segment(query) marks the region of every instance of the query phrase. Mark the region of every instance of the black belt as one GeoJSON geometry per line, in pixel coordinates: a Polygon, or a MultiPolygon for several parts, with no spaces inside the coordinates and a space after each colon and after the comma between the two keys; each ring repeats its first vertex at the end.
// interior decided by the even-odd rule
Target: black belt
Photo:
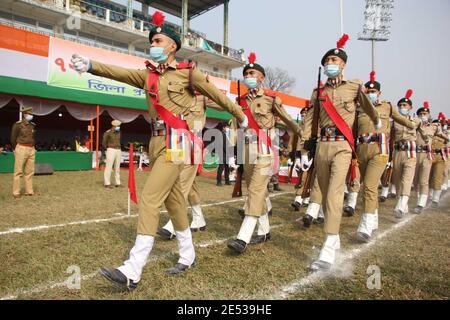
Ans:
{"type": "Polygon", "coordinates": [[[379,135],[373,134],[375,135],[360,136],[357,138],[357,142],[362,144],[363,143],[379,142],[380,138],[379,135]]]}
{"type": "Polygon", "coordinates": [[[321,136],[344,136],[342,132],[336,127],[326,127],[321,129],[321,136]]]}
{"type": "Polygon", "coordinates": [[[416,149],[417,152],[429,152],[431,151],[428,145],[423,145],[425,146],[417,146],[416,149]]]}
{"type": "Polygon", "coordinates": [[[395,143],[395,149],[401,151],[409,151],[409,146],[407,141],[400,141],[395,143]]]}
{"type": "Polygon", "coordinates": [[[165,136],[166,134],[166,124],[164,120],[157,118],[152,118],[150,123],[151,125],[152,136],[165,136]]]}

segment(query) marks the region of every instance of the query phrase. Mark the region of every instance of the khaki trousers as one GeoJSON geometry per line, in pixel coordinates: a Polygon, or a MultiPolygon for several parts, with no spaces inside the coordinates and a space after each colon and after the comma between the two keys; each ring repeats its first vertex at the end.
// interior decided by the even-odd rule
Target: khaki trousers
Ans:
{"type": "MultiPolygon", "coordinates": [[[[111,179],[110,181],[113,165],[114,167],[115,178],[115,182],[116,186],[121,184],[120,179],[120,169],[121,153],[121,149],[107,148],[106,155],[106,166],[104,172],[104,185],[107,186],[111,185],[111,179]]],[[[132,159],[129,160],[132,161],[132,159]]]]}
{"type": "Polygon", "coordinates": [[[342,215],[344,196],[344,190],[348,171],[352,156],[352,151],[347,141],[336,141],[334,142],[319,142],[317,148],[315,160],[315,165],[317,177],[323,201],[323,207],[325,215],[325,222],[324,229],[327,234],[339,235],[340,224],[342,215]]]}
{"type": "Polygon", "coordinates": [[[395,150],[393,157],[393,172],[391,181],[395,184],[397,196],[410,196],[411,188],[413,181],[415,172],[416,162],[416,158],[408,158],[406,151],[395,150]]]}
{"type": "Polygon", "coordinates": [[[432,164],[432,161],[428,157],[427,153],[422,152],[417,154],[417,159],[414,178],[415,182],[415,187],[418,194],[424,194],[428,195],[429,189],[429,181],[432,164]]]}
{"type": "Polygon", "coordinates": [[[21,187],[20,184],[22,175],[24,177],[25,191],[26,194],[33,194],[33,181],[32,181],[35,169],[35,148],[25,146],[17,145],[14,151],[15,162],[14,163],[13,186],[13,195],[20,195],[21,191],[21,187]]]}
{"type": "Polygon", "coordinates": [[[374,143],[363,143],[358,146],[357,151],[359,165],[359,169],[363,186],[363,195],[362,199],[363,207],[363,213],[375,213],[376,209],[378,209],[378,186],[388,161],[388,155],[381,155],[378,144],[374,143]]]}
{"type": "Polygon", "coordinates": [[[435,154],[435,158],[432,163],[430,178],[430,188],[434,190],[441,190],[442,185],[444,182],[444,173],[446,165],[446,162],[445,162],[440,154],[435,154]]]}
{"type": "Polygon", "coordinates": [[[245,153],[244,174],[247,187],[247,201],[245,207],[245,214],[247,215],[259,217],[263,215],[267,212],[266,198],[268,194],[267,186],[272,176],[273,167],[273,160],[272,156],[264,156],[252,161],[249,158],[249,148],[253,148],[252,154],[258,154],[255,150],[256,145],[248,144],[245,147],[245,153]]]}
{"type": "MultiPolygon", "coordinates": [[[[188,195],[188,201],[191,206],[198,205],[201,203],[200,193],[198,185],[196,182],[196,180],[194,179],[188,195]]],[[[194,167],[197,168],[197,166],[194,167]]],[[[195,179],[195,174],[194,177],[195,179]]]]}
{"type": "Polygon", "coordinates": [[[197,165],[186,165],[182,163],[178,163],[166,161],[165,146],[165,136],[152,137],[150,144],[150,160],[153,165],[148,177],[142,193],[140,204],[137,231],[138,234],[155,236],[159,223],[161,204],[165,204],[166,209],[176,231],[185,231],[189,226],[186,204],[187,191],[183,193],[183,189],[189,190],[195,178],[195,174],[197,169],[197,165]]]}

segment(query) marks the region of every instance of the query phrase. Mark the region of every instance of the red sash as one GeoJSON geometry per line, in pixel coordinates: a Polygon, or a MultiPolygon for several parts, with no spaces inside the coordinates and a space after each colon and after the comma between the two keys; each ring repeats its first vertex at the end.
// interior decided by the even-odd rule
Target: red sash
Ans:
{"type": "Polygon", "coordinates": [[[279,155],[275,150],[272,144],[270,137],[266,133],[258,124],[254,118],[245,98],[246,97],[238,97],[239,104],[242,108],[242,110],[248,119],[249,127],[255,131],[257,135],[258,141],[258,151],[260,147],[260,142],[263,141],[267,142],[267,146],[271,149],[274,156],[274,163],[273,174],[275,175],[278,171],[278,166],[279,160],[278,162],[279,155]]]}
{"type": "MultiPolygon", "coordinates": [[[[203,141],[196,135],[191,131],[185,120],[183,120],[176,116],[174,114],[158,103],[159,98],[158,91],[158,82],[159,74],[156,69],[152,64],[146,62],[146,64],[149,68],[148,79],[147,83],[148,87],[148,91],[154,107],[159,117],[164,120],[167,125],[171,128],[179,130],[185,130],[189,135],[191,143],[193,143],[191,155],[191,164],[195,163],[194,159],[195,155],[196,146],[200,146],[202,150],[199,163],[198,172],[200,173],[202,169],[203,157],[203,141]]],[[[177,69],[183,69],[192,67],[192,65],[187,63],[181,63],[181,62],[177,65],[177,69]]]]}
{"type": "Polygon", "coordinates": [[[357,158],[355,146],[355,141],[353,135],[352,129],[348,125],[342,117],[337,111],[331,100],[328,95],[323,94],[324,89],[322,88],[320,91],[320,96],[322,103],[322,105],[329,116],[339,130],[344,136],[348,142],[352,150],[351,176],[353,181],[356,177],[356,160],[357,158]]]}

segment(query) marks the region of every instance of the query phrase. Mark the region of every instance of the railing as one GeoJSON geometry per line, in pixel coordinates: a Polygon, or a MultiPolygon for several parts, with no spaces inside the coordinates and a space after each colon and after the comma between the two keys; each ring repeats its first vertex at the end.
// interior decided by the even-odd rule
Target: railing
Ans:
{"type": "MultiPolygon", "coordinates": [[[[39,2],[49,5],[53,5],[62,9],[70,10],[77,9],[83,14],[111,23],[123,24],[124,27],[143,32],[150,30],[154,25],[150,22],[150,18],[139,12],[133,12],[132,24],[128,22],[128,17],[126,12],[126,8],[99,0],[39,0],[39,2]]],[[[236,50],[208,40],[208,44],[219,54],[235,59],[242,62],[246,60],[241,50],[236,50]]],[[[199,39],[206,41],[206,34],[190,29],[183,42],[184,45],[196,48],[202,48],[199,43],[199,39]]],[[[167,22],[177,33],[181,35],[181,27],[173,23],[167,22]]],[[[37,1],[35,0],[21,0],[32,3],[37,1]]]]}

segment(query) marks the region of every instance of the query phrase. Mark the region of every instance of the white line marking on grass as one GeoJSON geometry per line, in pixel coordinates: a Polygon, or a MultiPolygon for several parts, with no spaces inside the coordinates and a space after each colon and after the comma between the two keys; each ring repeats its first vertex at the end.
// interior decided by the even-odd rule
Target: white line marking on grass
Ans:
{"type": "MultiPolygon", "coordinates": [[[[19,295],[24,295],[35,294],[50,290],[56,288],[67,287],[67,281],[61,281],[59,282],[55,282],[45,283],[39,284],[29,289],[23,288],[16,290],[13,294],[8,294],[0,298],[0,300],[12,300],[17,299],[19,295]]],[[[226,242],[229,238],[225,239],[221,239],[217,240],[205,241],[195,245],[196,247],[205,248],[226,242]]],[[[178,254],[178,252],[168,252],[163,254],[150,256],[146,263],[152,262],[156,262],[160,259],[174,254],[178,254]]],[[[81,280],[87,280],[92,278],[97,275],[97,271],[83,276],[82,275],[81,280]]],[[[271,226],[271,229],[274,229],[282,227],[287,224],[281,224],[277,225],[271,226]]]]}
{"type": "MultiPolygon", "coordinates": [[[[137,217],[138,215],[136,214],[128,216],[128,215],[121,213],[115,213],[118,217],[100,219],[96,219],[80,221],[75,221],[71,222],[52,225],[42,225],[31,227],[15,228],[11,228],[8,230],[0,232],[0,236],[17,233],[22,233],[26,232],[42,230],[75,225],[79,225],[95,223],[100,223],[137,217]]],[[[244,198],[236,199],[225,201],[207,204],[202,205],[201,207],[208,207],[220,205],[237,202],[244,201],[244,198]]],[[[269,196],[272,198],[278,196],[287,194],[291,194],[293,192],[283,192],[275,194],[269,196]]],[[[161,213],[167,213],[167,210],[162,210],[161,213]]]]}
{"type": "Polygon", "coordinates": [[[374,246],[382,243],[383,239],[395,231],[405,226],[415,219],[419,215],[412,213],[402,220],[396,223],[390,228],[383,232],[375,235],[369,243],[360,245],[360,246],[351,250],[346,250],[337,254],[337,261],[328,272],[322,272],[312,273],[302,278],[282,287],[279,291],[265,299],[279,300],[280,299],[287,299],[290,295],[294,294],[308,286],[312,285],[319,280],[331,276],[347,276],[349,275],[345,265],[367,251],[374,246]]]}

